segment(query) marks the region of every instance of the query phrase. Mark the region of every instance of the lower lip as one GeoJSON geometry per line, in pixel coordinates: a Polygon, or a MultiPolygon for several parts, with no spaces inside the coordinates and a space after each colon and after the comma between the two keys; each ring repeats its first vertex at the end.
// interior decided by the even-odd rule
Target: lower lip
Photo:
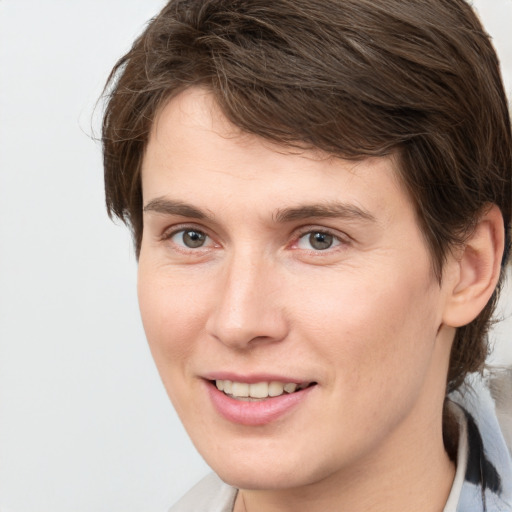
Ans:
{"type": "Polygon", "coordinates": [[[249,401],[237,400],[228,396],[217,389],[215,385],[210,382],[207,382],[208,393],[213,404],[218,413],[230,422],[250,426],[264,425],[273,422],[289,412],[303,402],[315,386],[311,386],[302,390],[289,394],[284,394],[277,397],[271,397],[258,401],[249,401]]]}

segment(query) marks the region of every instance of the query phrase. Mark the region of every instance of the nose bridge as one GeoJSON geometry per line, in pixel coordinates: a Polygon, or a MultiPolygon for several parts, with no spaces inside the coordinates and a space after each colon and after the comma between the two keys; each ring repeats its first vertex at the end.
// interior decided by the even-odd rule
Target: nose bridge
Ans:
{"type": "Polygon", "coordinates": [[[210,332],[224,344],[239,348],[246,348],[250,342],[279,340],[284,336],[286,323],[276,299],[277,295],[276,276],[277,270],[270,258],[261,251],[248,244],[232,252],[231,256],[224,262],[225,266],[218,290],[217,302],[210,319],[210,332]]]}

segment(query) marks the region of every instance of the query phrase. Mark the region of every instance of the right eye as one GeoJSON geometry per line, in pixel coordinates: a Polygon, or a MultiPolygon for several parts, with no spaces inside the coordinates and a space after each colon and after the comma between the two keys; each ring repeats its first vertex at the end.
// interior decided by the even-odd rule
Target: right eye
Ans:
{"type": "Polygon", "coordinates": [[[324,251],[337,246],[340,245],[340,240],[336,237],[328,232],[316,231],[311,231],[301,236],[297,244],[297,247],[303,249],[312,249],[316,251],[324,251]]]}
{"type": "Polygon", "coordinates": [[[170,240],[177,245],[189,249],[194,249],[203,247],[209,240],[209,238],[204,232],[194,229],[181,229],[171,235],[170,240]]]}

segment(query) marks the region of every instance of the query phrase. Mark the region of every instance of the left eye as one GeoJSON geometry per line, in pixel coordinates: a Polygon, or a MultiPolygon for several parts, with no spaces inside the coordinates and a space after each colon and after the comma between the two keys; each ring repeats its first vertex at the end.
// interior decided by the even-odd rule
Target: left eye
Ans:
{"type": "Polygon", "coordinates": [[[340,244],[340,240],[335,236],[329,233],[320,231],[312,231],[307,233],[306,233],[299,238],[297,245],[298,248],[319,251],[329,249],[336,246],[340,244]]]}
{"type": "Polygon", "coordinates": [[[192,229],[184,229],[177,232],[172,235],[171,240],[177,245],[191,249],[199,248],[204,246],[207,241],[209,237],[204,233],[198,230],[192,229]]]}

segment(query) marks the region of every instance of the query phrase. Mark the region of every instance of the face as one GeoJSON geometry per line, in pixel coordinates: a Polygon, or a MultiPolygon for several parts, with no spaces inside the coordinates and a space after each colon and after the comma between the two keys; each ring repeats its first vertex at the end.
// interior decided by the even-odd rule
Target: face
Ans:
{"type": "Polygon", "coordinates": [[[166,390],[196,447],[213,469],[226,481],[242,488],[267,488],[296,487],[355,472],[358,467],[380,467],[410,446],[411,439],[427,439],[433,417],[440,418],[452,332],[442,324],[447,292],[433,275],[431,260],[409,199],[397,179],[393,157],[350,162],[309,150],[290,150],[241,132],[224,118],[208,92],[191,88],[168,102],[155,122],[143,163],[144,230],[139,263],[139,301],[147,338],[166,390]]]}

